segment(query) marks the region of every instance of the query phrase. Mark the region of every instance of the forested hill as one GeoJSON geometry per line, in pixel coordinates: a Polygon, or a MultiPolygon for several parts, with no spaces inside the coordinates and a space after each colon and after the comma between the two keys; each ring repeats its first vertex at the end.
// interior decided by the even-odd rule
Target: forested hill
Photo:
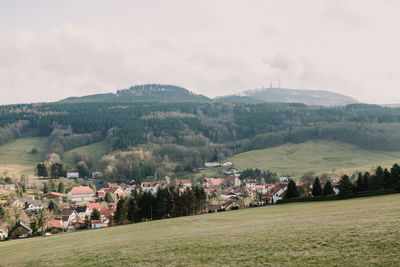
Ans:
{"type": "Polygon", "coordinates": [[[81,101],[105,99],[114,100],[122,99],[139,100],[165,100],[200,101],[209,100],[208,98],[202,95],[196,94],[184,88],[177,86],[172,85],[154,84],[146,84],[144,85],[140,85],[132,86],[127,89],[119,89],[116,93],[100,94],[91,95],[80,97],[73,97],[67,98],[61,101],[81,101]]]}
{"type": "Polygon", "coordinates": [[[272,88],[264,88],[258,89],[245,91],[239,95],[233,96],[218,97],[216,100],[224,102],[239,102],[254,103],[262,101],[265,102],[296,103],[302,103],[308,105],[331,106],[344,106],[350,104],[357,103],[358,101],[350,97],[340,94],[329,91],[315,90],[302,90],[294,89],[272,88]]]}

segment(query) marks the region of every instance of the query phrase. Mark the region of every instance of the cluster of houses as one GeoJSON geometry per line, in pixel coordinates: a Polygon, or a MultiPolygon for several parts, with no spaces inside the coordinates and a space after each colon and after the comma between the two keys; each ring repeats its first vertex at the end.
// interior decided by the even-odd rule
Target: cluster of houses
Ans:
{"type": "MultiPolygon", "coordinates": [[[[8,206],[12,208],[21,209],[30,214],[39,212],[43,209],[48,209],[50,201],[54,202],[58,205],[59,209],[49,212],[50,215],[45,230],[46,232],[55,233],[85,228],[99,228],[109,226],[112,222],[112,218],[115,212],[118,201],[121,197],[131,195],[135,191],[149,191],[155,195],[160,187],[169,186],[174,186],[178,188],[180,192],[184,192],[187,188],[192,186],[192,181],[188,179],[172,179],[167,182],[143,182],[139,185],[119,185],[114,183],[110,183],[105,187],[95,191],[90,186],[75,186],[66,194],[51,192],[41,195],[39,199],[32,195],[28,195],[21,198],[16,198],[8,201],[8,206]],[[95,208],[100,214],[99,218],[93,219],[91,216],[95,208]],[[113,201],[105,201],[107,193],[111,195],[113,201]]],[[[281,177],[279,182],[272,184],[259,184],[256,180],[250,179],[242,181],[239,177],[240,173],[233,168],[229,168],[225,177],[219,178],[204,178],[199,182],[208,196],[208,200],[205,209],[206,212],[214,212],[222,210],[229,210],[247,207],[251,205],[256,205],[275,204],[284,197],[290,177],[281,177]]],[[[33,233],[28,224],[21,221],[19,221],[7,231],[0,228],[0,239],[7,237],[7,235],[12,238],[23,237],[33,233]]],[[[296,182],[298,186],[304,186],[303,182],[296,182]]],[[[338,193],[337,189],[334,184],[334,190],[338,193]]]]}

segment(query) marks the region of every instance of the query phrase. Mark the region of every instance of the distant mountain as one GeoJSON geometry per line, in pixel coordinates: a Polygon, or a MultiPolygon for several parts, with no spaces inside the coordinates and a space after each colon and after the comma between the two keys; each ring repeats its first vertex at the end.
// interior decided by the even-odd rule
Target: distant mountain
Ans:
{"type": "Polygon", "coordinates": [[[143,85],[139,85],[133,86],[127,89],[122,89],[117,91],[116,95],[119,97],[131,97],[144,99],[177,100],[208,100],[206,96],[196,94],[184,88],[177,86],[172,85],[154,84],[147,84],[143,85]]]}
{"type": "Polygon", "coordinates": [[[216,100],[225,102],[228,100],[236,100],[233,102],[243,102],[254,103],[254,101],[272,102],[293,103],[302,103],[308,105],[335,106],[343,106],[349,104],[358,103],[358,101],[348,96],[347,96],[329,91],[317,90],[301,90],[295,89],[273,88],[263,88],[261,89],[247,90],[235,96],[223,97],[216,98],[216,100]]]}
{"type": "Polygon", "coordinates": [[[61,100],[62,101],[90,100],[107,99],[122,99],[120,98],[143,100],[205,100],[210,100],[205,96],[196,94],[184,88],[177,86],[172,85],[154,84],[146,84],[144,85],[140,85],[132,86],[127,89],[119,89],[116,93],[100,94],[91,95],[79,97],[71,97],[61,100]]]}

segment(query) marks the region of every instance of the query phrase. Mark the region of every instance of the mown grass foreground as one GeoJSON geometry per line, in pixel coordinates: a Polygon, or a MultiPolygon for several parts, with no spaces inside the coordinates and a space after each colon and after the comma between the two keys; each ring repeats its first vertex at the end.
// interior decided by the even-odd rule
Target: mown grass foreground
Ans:
{"type": "Polygon", "coordinates": [[[32,266],[58,266],[62,265],[75,266],[168,265],[190,266],[197,265],[235,265],[242,266],[267,265],[356,266],[379,265],[383,266],[400,265],[400,194],[329,202],[287,204],[204,215],[149,222],[47,237],[11,241],[0,243],[0,265],[5,266],[27,265],[32,266]]]}

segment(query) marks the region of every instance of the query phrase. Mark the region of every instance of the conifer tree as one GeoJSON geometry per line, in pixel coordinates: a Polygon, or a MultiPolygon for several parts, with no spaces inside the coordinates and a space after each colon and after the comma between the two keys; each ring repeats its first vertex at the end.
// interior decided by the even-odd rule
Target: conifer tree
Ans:
{"type": "Polygon", "coordinates": [[[335,193],[332,186],[331,182],[328,180],[325,184],[323,190],[323,195],[326,196],[335,194],[335,193]]]}
{"type": "Polygon", "coordinates": [[[104,199],[107,203],[111,203],[115,201],[114,200],[110,192],[107,192],[104,199]]]}
{"type": "Polygon", "coordinates": [[[366,191],[365,187],[364,186],[364,182],[362,173],[359,173],[358,176],[355,187],[355,191],[357,192],[366,191]]]}
{"type": "Polygon", "coordinates": [[[341,195],[345,195],[352,194],[354,191],[354,186],[350,180],[349,176],[347,175],[343,175],[339,183],[339,194],[341,195]]]}
{"type": "Polygon", "coordinates": [[[43,193],[45,194],[50,192],[51,191],[50,188],[49,184],[46,182],[43,184],[43,193]]]}
{"type": "Polygon", "coordinates": [[[299,197],[299,191],[296,185],[296,184],[293,179],[291,179],[288,184],[286,192],[284,198],[287,199],[295,198],[299,197]]]}
{"type": "Polygon", "coordinates": [[[60,193],[65,193],[65,185],[61,180],[60,183],[59,183],[57,192],[60,193]]]}
{"type": "Polygon", "coordinates": [[[314,197],[321,196],[322,194],[322,190],[320,181],[318,177],[316,177],[314,181],[312,190],[312,194],[314,197]]]}
{"type": "Polygon", "coordinates": [[[100,220],[100,216],[101,218],[99,210],[96,208],[94,208],[91,215],[91,220],[100,220]]]}

